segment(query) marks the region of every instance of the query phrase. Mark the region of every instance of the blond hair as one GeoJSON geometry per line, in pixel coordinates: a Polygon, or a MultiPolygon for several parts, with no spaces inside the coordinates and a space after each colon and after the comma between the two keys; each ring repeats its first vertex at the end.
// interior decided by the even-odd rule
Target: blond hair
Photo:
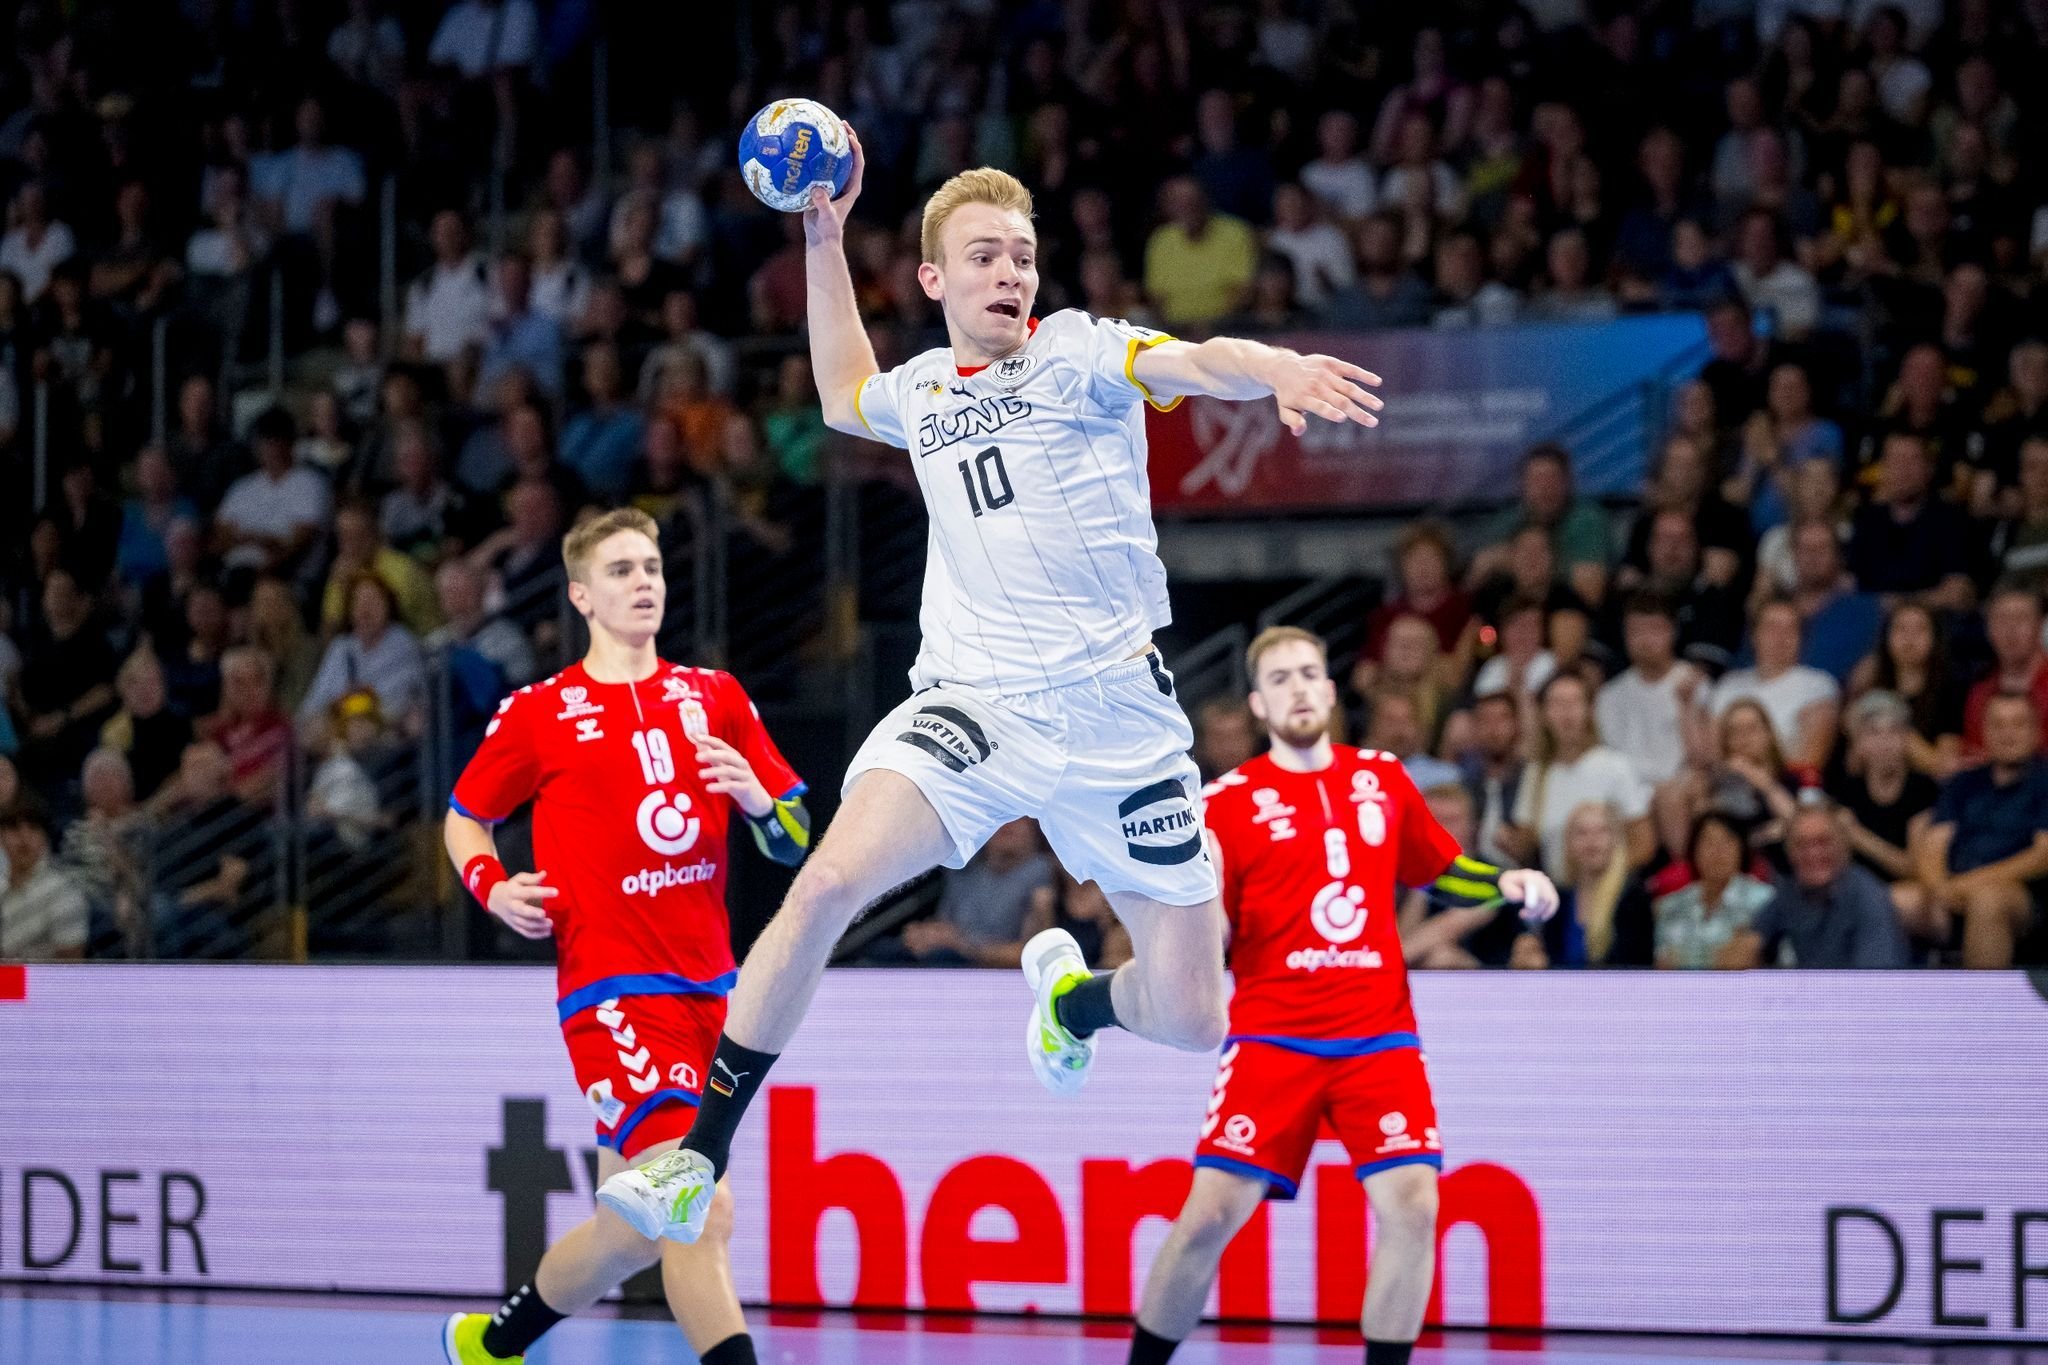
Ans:
{"type": "Polygon", "coordinates": [[[1246,669],[1254,688],[1256,688],[1260,661],[1264,654],[1281,645],[1299,642],[1312,646],[1327,664],[1327,646],[1321,637],[1303,628],[1287,625],[1274,625],[1266,628],[1253,638],[1246,650],[1246,669]]]}
{"type": "Polygon", "coordinates": [[[1615,913],[1630,874],[1625,827],[1617,809],[1607,800],[1581,802],[1568,813],[1563,832],[1565,847],[1561,879],[1576,894],[1574,912],[1582,929],[1589,960],[1595,963],[1605,962],[1615,940],[1615,913]],[[1606,866],[1597,868],[1580,867],[1569,851],[1570,826],[1582,813],[1592,811],[1605,823],[1614,844],[1606,866]]]}
{"type": "Polygon", "coordinates": [[[658,525],[652,516],[637,507],[621,507],[602,513],[576,525],[564,538],[562,548],[563,560],[570,579],[582,581],[597,546],[612,535],[624,531],[637,531],[659,545],[658,525]]]}
{"type": "Polygon", "coordinates": [[[1015,213],[1028,221],[1033,215],[1032,197],[1027,187],[1011,173],[990,167],[980,167],[961,172],[948,179],[928,200],[923,211],[921,230],[922,257],[925,262],[937,264],[942,260],[941,234],[946,223],[956,210],[970,204],[986,204],[1003,211],[1015,213]]]}

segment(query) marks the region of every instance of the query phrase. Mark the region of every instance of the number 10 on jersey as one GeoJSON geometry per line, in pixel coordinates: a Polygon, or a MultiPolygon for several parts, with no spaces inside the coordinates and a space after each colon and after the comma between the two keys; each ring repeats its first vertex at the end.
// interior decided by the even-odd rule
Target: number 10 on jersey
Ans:
{"type": "Polygon", "coordinates": [[[957,466],[963,481],[973,515],[978,518],[986,511],[998,510],[1012,503],[1015,497],[999,446],[991,446],[977,453],[971,460],[962,459],[957,466]]]}

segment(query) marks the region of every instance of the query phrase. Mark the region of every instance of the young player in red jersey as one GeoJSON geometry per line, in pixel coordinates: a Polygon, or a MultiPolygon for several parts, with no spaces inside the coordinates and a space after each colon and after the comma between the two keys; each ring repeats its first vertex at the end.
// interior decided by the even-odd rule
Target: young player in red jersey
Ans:
{"type": "MultiPolygon", "coordinates": [[[[639,1157],[671,1150],[685,1133],[709,1075],[729,992],[737,978],[724,901],[728,824],[736,806],[763,852],[780,863],[799,863],[810,840],[802,784],[777,749],[738,682],[725,673],[667,663],[654,650],[666,595],[654,521],[643,512],[621,508],[575,528],[563,541],[569,598],[590,624],[591,646],[583,661],[505,698],[453,793],[444,840],[466,888],[524,937],[557,940],[559,1015],[577,1080],[596,1115],[600,1182],[639,1157]],[[535,871],[508,875],[497,856],[491,828],[532,798],[535,871]]],[[[647,1240],[603,1206],[551,1246],[537,1273],[492,1316],[456,1314],[443,1331],[449,1365],[513,1362],[554,1323],[591,1305],[631,1275],[660,1260],[668,1300],[693,1350],[708,1365],[752,1365],[756,1358],[734,1291],[727,1256],[731,1196],[720,1186],[708,1221],[718,1234],[692,1245],[647,1240]]]]}
{"type": "Polygon", "coordinates": [[[1433,1276],[1441,1141],[1420,1045],[1397,928],[1397,882],[1466,906],[1520,902],[1525,917],[1546,917],[1558,904],[1554,886],[1538,871],[1503,871],[1465,856],[1428,810],[1396,757],[1332,744],[1327,733],[1336,698],[1322,641],[1304,630],[1275,626],[1251,642],[1252,711],[1267,725],[1273,747],[1208,787],[1204,824],[1221,871],[1235,983],[1229,1029],[1199,1143],[1190,1195],[1147,1278],[1130,1365],[1163,1365],[1198,1321],[1225,1247],[1265,1198],[1292,1199],[1324,1118],[1347,1147],[1374,1212],[1375,1232],[1363,1319],[1367,1365],[1405,1365],[1421,1325],[1433,1276]]]}

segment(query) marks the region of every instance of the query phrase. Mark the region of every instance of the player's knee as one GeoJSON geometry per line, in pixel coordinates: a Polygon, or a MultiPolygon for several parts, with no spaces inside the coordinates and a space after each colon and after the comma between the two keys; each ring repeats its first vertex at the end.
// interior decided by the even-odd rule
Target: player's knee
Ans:
{"type": "Polygon", "coordinates": [[[1199,1052],[1213,1051],[1221,1046],[1228,1031],[1228,1013],[1227,1002],[1221,993],[1211,996],[1203,992],[1191,990],[1177,996],[1171,1011],[1170,1028],[1174,1036],[1175,1045],[1184,1050],[1199,1052]]]}
{"type": "Polygon", "coordinates": [[[1439,1208],[1438,1183],[1431,1168],[1419,1165],[1398,1169],[1400,1177],[1373,1191],[1371,1200],[1381,1237],[1401,1237],[1411,1241],[1434,1240],[1439,1208]]]}
{"type": "Polygon", "coordinates": [[[1178,1217],[1181,1235],[1191,1249],[1207,1253],[1218,1252],[1234,1236],[1242,1221],[1235,1217],[1235,1211],[1220,1201],[1190,1201],[1178,1217]]]}
{"type": "Polygon", "coordinates": [[[699,1239],[699,1245],[711,1245],[723,1248],[729,1244],[734,1228],[734,1200],[728,1186],[721,1182],[717,1187],[709,1210],[705,1227],[699,1239]]]}
{"type": "Polygon", "coordinates": [[[624,1219],[608,1208],[600,1206],[597,1216],[598,1240],[600,1251],[608,1267],[622,1278],[639,1272],[656,1263],[661,1258],[661,1242],[641,1236],[624,1219]]]}
{"type": "Polygon", "coordinates": [[[780,914],[796,916],[803,923],[828,929],[836,936],[861,908],[861,890],[856,872],[842,861],[829,855],[809,861],[800,872],[780,914]]]}
{"type": "Polygon", "coordinates": [[[1214,1051],[1221,1047],[1228,1033],[1228,1010],[1219,1002],[1215,1007],[1202,1013],[1196,1023],[1189,1046],[1191,1050],[1199,1052],[1214,1051]]]}

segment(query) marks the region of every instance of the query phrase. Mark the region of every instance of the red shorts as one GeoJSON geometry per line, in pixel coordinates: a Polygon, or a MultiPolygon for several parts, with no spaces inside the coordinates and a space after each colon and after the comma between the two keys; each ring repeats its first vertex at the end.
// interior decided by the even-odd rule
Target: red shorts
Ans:
{"type": "Polygon", "coordinates": [[[651,994],[609,999],[575,1014],[562,1025],[576,1080],[596,1116],[597,1142],[629,1159],[652,1144],[685,1135],[691,1123],[725,1017],[725,998],[707,995],[651,994]]]}
{"type": "Polygon", "coordinates": [[[1406,1044],[1358,1056],[1327,1057],[1307,1054],[1264,1042],[1236,1040],[1223,1051],[1194,1164],[1266,1179],[1269,1199],[1293,1199],[1313,1147],[1326,1126],[1346,1147],[1360,1180],[1395,1166],[1423,1163],[1441,1169],[1442,1149],[1432,1095],[1420,1049],[1406,1044]]]}

